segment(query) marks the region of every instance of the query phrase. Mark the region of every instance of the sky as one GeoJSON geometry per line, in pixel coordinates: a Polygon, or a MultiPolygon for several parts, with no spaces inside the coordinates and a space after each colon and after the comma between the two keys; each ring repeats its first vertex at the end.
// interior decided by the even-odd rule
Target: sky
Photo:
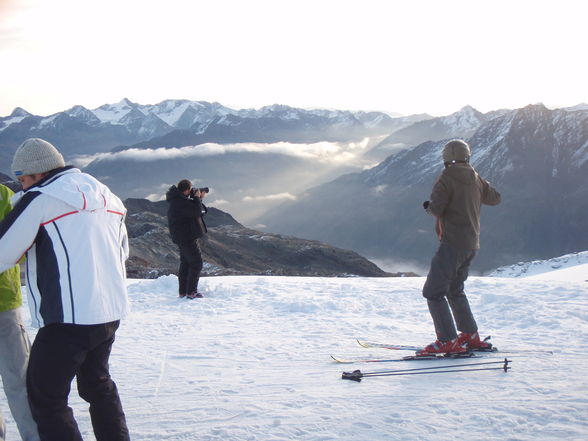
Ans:
{"type": "Polygon", "coordinates": [[[166,99],[184,99],[217,102],[234,109],[256,108],[277,103],[309,109],[376,110],[402,114],[427,113],[437,116],[449,114],[468,104],[484,112],[504,108],[517,108],[540,102],[550,107],[565,107],[588,101],[588,59],[585,55],[587,2],[580,0],[497,0],[489,1],[467,0],[186,0],[153,1],[149,0],[0,0],[0,116],[8,116],[16,106],[43,117],[79,105],[91,109],[126,98],[141,104],[155,104],[166,99]]]}

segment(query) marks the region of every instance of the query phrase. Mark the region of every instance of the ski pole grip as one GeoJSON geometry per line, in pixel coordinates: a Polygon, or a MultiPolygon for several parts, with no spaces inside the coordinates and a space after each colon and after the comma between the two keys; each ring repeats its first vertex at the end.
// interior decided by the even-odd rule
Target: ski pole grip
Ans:
{"type": "Polygon", "coordinates": [[[360,382],[363,375],[360,370],[356,370],[352,372],[343,372],[342,375],[342,379],[346,379],[358,382],[360,382]]]}

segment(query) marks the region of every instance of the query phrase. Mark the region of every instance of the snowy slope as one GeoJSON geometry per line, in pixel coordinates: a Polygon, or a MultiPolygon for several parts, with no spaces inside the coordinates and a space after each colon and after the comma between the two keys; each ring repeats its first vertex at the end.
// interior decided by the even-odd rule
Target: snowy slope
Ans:
{"type": "MultiPolygon", "coordinates": [[[[408,344],[428,343],[434,334],[421,291],[424,278],[350,279],[256,277],[211,277],[201,281],[208,298],[193,301],[176,299],[176,279],[172,275],[155,280],[130,280],[129,289],[133,312],[119,329],[111,360],[112,375],[117,381],[134,441],[166,440],[249,441],[305,440],[390,441],[516,440],[520,441],[585,440],[588,436],[588,411],[586,365],[588,349],[588,283],[508,278],[470,278],[466,287],[482,333],[491,334],[498,349],[553,349],[553,354],[508,353],[513,370],[370,378],[357,383],[341,379],[341,371],[359,369],[366,371],[430,366],[434,361],[348,365],[335,364],[328,355],[390,357],[402,355],[385,349],[361,349],[353,340],[358,337],[408,344]]],[[[74,384],[70,402],[76,413],[85,440],[93,440],[87,407],[77,396],[74,384]]],[[[9,439],[15,439],[13,422],[8,416],[9,439]]],[[[487,361],[502,359],[488,354],[487,361]]],[[[450,363],[470,364],[470,359],[450,363]]],[[[7,417],[6,401],[0,401],[7,417]]]]}
{"type": "Polygon", "coordinates": [[[565,282],[566,281],[583,281],[588,282],[588,263],[584,263],[586,264],[577,265],[563,268],[555,271],[541,273],[535,275],[529,276],[529,278],[539,280],[557,280],[565,282]]]}
{"type": "Polygon", "coordinates": [[[538,260],[530,262],[520,262],[516,264],[501,267],[492,272],[489,276],[494,277],[525,277],[534,276],[548,279],[569,280],[580,281],[588,279],[588,251],[568,254],[547,260],[538,260]]]}

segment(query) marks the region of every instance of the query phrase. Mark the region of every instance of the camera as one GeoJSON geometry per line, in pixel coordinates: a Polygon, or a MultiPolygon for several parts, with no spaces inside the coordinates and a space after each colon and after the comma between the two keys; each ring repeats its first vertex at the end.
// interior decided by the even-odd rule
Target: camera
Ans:
{"type": "Polygon", "coordinates": [[[195,195],[199,192],[205,193],[209,193],[209,188],[207,187],[201,188],[197,188],[193,187],[190,192],[190,196],[193,198],[197,196],[195,195]]]}

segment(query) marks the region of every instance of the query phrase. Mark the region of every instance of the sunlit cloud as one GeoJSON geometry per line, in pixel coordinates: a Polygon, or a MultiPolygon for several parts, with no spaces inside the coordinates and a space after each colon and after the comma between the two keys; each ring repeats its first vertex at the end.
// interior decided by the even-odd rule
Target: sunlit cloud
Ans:
{"type": "Polygon", "coordinates": [[[229,201],[222,199],[219,199],[212,201],[207,205],[214,206],[224,206],[229,204],[229,201]]]}
{"type": "Polygon", "coordinates": [[[142,149],[134,148],[118,152],[109,152],[77,157],[71,160],[72,164],[82,168],[96,160],[103,161],[115,161],[126,160],[146,162],[221,155],[229,153],[238,153],[245,152],[265,154],[282,154],[306,159],[342,162],[352,161],[367,148],[370,139],[366,138],[360,142],[343,143],[329,142],[321,142],[309,144],[302,144],[282,142],[268,144],[260,143],[246,143],[224,144],[208,143],[192,146],[167,148],[163,147],[152,149],[142,149]]]}
{"type": "Polygon", "coordinates": [[[243,201],[265,201],[288,200],[296,200],[297,198],[296,196],[286,192],[281,193],[259,196],[247,196],[243,198],[243,201]]]}
{"type": "Polygon", "coordinates": [[[147,195],[145,198],[150,201],[152,202],[156,202],[160,201],[165,200],[165,194],[159,193],[154,193],[147,195]]]}

